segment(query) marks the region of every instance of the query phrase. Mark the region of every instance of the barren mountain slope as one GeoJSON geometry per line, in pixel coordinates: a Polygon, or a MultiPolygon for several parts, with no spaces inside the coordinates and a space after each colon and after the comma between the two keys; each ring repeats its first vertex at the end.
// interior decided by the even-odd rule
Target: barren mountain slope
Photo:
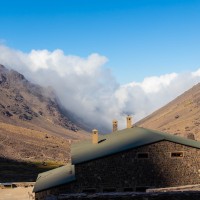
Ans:
{"type": "Polygon", "coordinates": [[[199,83],[175,99],[165,106],[158,110],[153,113],[137,123],[135,125],[139,126],[152,129],[170,133],[187,137],[192,138],[194,134],[195,138],[195,139],[200,140],[200,83],[199,83]]]}
{"type": "Polygon", "coordinates": [[[88,133],[83,130],[70,120],[70,114],[60,106],[55,94],[50,89],[46,89],[31,83],[21,74],[15,71],[6,69],[4,66],[0,65],[0,146],[1,150],[0,155],[1,158],[7,158],[16,160],[41,161],[54,161],[67,162],[69,158],[69,139],[76,140],[88,139],[88,133]]]}

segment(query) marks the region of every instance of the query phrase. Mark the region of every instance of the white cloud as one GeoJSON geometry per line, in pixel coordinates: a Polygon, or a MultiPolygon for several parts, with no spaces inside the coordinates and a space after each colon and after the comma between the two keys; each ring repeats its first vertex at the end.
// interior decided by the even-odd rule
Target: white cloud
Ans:
{"type": "Polygon", "coordinates": [[[141,82],[133,82],[126,85],[120,85],[112,75],[109,69],[104,68],[104,64],[109,60],[105,57],[98,54],[92,54],[85,58],[72,55],[65,55],[63,51],[58,49],[53,51],[43,50],[33,50],[29,53],[24,53],[24,52],[12,49],[4,45],[0,45],[0,63],[10,68],[12,68],[24,74],[28,79],[44,86],[52,86],[55,90],[60,100],[65,107],[73,113],[80,117],[86,123],[90,124],[91,128],[107,129],[111,129],[111,122],[113,118],[119,119],[120,128],[124,128],[125,124],[125,115],[128,114],[134,115],[135,121],[139,120],[165,104],[200,81],[200,69],[195,72],[191,72],[186,74],[181,74],[173,73],[160,76],[147,77],[141,82]]]}
{"type": "Polygon", "coordinates": [[[56,72],[62,77],[72,74],[83,75],[85,74],[91,76],[95,73],[96,73],[97,69],[101,66],[106,62],[107,62],[107,58],[103,56],[101,56],[97,54],[92,54],[85,59],[77,56],[71,56],[73,55],[66,56],[62,50],[57,49],[52,52],[50,52],[47,50],[32,50],[28,55],[28,59],[30,63],[29,67],[32,71],[36,71],[40,69],[48,69],[52,70],[56,72]]]}
{"type": "Polygon", "coordinates": [[[178,76],[176,73],[170,73],[172,74],[168,74],[160,76],[155,76],[144,78],[143,82],[141,83],[133,82],[128,84],[128,86],[132,86],[132,87],[136,86],[140,86],[144,91],[146,93],[156,93],[162,89],[164,86],[164,88],[169,86],[172,81],[178,76]]]}
{"type": "Polygon", "coordinates": [[[200,69],[196,70],[198,71],[192,72],[192,76],[195,77],[200,77],[200,69]]]}

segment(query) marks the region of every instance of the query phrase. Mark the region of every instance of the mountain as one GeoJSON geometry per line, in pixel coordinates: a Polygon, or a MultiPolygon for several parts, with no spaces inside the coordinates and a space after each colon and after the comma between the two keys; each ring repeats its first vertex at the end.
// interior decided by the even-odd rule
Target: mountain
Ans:
{"type": "Polygon", "coordinates": [[[89,138],[89,134],[76,124],[82,124],[74,120],[74,116],[62,107],[54,91],[50,88],[44,88],[30,82],[21,74],[16,71],[7,69],[2,65],[0,65],[0,149],[1,147],[0,158],[3,158],[20,161],[32,161],[37,162],[39,161],[43,162],[52,161],[64,163],[69,161],[70,147],[70,140],[74,141],[87,139],[89,138]]]}
{"type": "Polygon", "coordinates": [[[193,139],[200,140],[200,83],[199,83],[169,103],[165,106],[156,111],[140,121],[135,124],[138,126],[153,129],[178,135],[193,139]]]}

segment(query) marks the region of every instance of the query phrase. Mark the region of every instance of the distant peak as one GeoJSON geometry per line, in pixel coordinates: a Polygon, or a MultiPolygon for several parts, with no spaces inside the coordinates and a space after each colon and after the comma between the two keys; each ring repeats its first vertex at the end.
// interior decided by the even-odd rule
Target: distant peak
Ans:
{"type": "Polygon", "coordinates": [[[15,80],[24,80],[25,78],[23,75],[16,71],[11,69],[10,72],[11,77],[15,80]]]}
{"type": "Polygon", "coordinates": [[[0,64],[0,68],[5,69],[6,69],[4,65],[0,64]]]}
{"type": "Polygon", "coordinates": [[[3,73],[8,72],[8,70],[4,65],[0,64],[0,73],[5,72],[3,73]]]}

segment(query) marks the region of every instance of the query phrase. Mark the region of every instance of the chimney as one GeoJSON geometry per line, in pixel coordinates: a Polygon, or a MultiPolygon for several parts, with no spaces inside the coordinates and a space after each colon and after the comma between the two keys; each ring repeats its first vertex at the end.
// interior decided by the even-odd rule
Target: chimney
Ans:
{"type": "Polygon", "coordinates": [[[98,130],[94,129],[92,131],[92,143],[94,144],[98,144],[98,130]]]}
{"type": "Polygon", "coordinates": [[[112,125],[113,123],[113,132],[117,131],[118,129],[118,121],[117,120],[113,120],[112,125]]]}
{"type": "Polygon", "coordinates": [[[132,117],[128,115],[126,118],[127,120],[127,128],[131,128],[132,126],[132,117]]]}

